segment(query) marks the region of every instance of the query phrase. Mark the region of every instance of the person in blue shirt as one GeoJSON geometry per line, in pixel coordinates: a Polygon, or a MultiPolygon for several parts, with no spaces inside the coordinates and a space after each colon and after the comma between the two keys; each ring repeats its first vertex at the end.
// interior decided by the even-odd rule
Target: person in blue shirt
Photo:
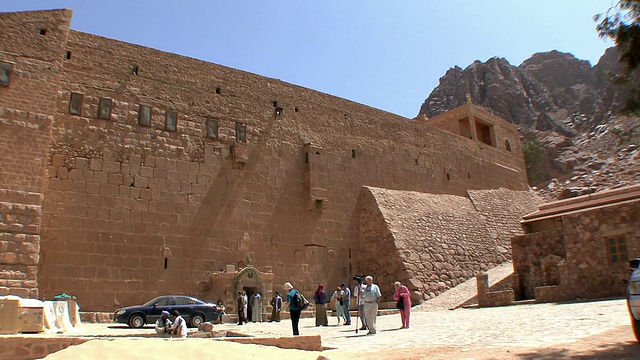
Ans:
{"type": "Polygon", "coordinates": [[[345,317],[346,319],[344,325],[351,325],[350,308],[350,302],[351,292],[349,288],[346,283],[342,283],[341,288],[345,294],[343,297],[343,305],[345,313],[345,317]]]}
{"type": "Polygon", "coordinates": [[[314,295],[314,299],[316,315],[316,326],[328,326],[328,321],[326,313],[326,309],[325,305],[326,301],[326,293],[324,289],[323,285],[319,285],[314,295]]]}
{"type": "Polygon", "coordinates": [[[293,335],[295,336],[299,335],[299,326],[298,328],[300,316],[302,309],[298,306],[294,300],[297,293],[292,284],[288,282],[284,283],[284,287],[287,292],[287,301],[289,305],[290,318],[292,323],[293,335]]]}

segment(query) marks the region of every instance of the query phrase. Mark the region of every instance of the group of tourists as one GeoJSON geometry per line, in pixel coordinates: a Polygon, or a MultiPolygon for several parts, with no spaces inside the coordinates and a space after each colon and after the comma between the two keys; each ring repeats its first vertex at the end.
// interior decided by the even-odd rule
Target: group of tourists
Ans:
{"type": "MultiPolygon", "coordinates": [[[[327,299],[327,295],[323,285],[319,285],[313,296],[313,300],[315,304],[315,326],[328,326],[327,309],[327,303],[335,309],[337,318],[337,325],[351,325],[350,302],[352,295],[357,299],[358,314],[362,325],[358,330],[368,330],[367,335],[373,335],[377,333],[376,325],[377,313],[382,296],[378,285],[374,284],[372,276],[366,276],[363,283],[362,278],[357,278],[358,282],[352,292],[344,282],[334,291],[330,299],[327,299]]],[[[397,302],[396,307],[400,312],[402,324],[401,328],[409,328],[411,307],[410,293],[407,287],[398,282],[394,282],[394,292],[393,298],[397,302]]],[[[302,309],[296,300],[299,291],[288,281],[284,286],[287,291],[287,297],[292,325],[293,335],[299,335],[299,320],[302,309]]]]}
{"type": "MultiPolygon", "coordinates": [[[[323,285],[319,285],[313,296],[313,301],[315,305],[315,326],[329,326],[327,315],[327,304],[335,308],[337,319],[337,325],[351,325],[350,305],[352,294],[357,300],[357,309],[362,326],[358,330],[368,330],[367,335],[373,335],[377,333],[376,325],[377,313],[382,296],[378,285],[374,284],[372,276],[366,276],[362,282],[362,278],[356,278],[357,282],[352,291],[344,282],[334,290],[329,299],[323,285]]],[[[262,322],[262,297],[259,292],[253,293],[250,299],[245,291],[239,291],[236,298],[237,304],[238,326],[248,323],[250,317],[252,322],[262,322]]],[[[169,312],[163,311],[161,317],[156,323],[156,331],[160,337],[187,337],[187,323],[177,310],[173,310],[173,319],[171,321],[169,312]]],[[[299,293],[289,281],[283,285],[287,293],[286,298],[292,323],[293,335],[299,335],[299,318],[304,307],[299,300],[299,293]]],[[[410,293],[407,287],[398,282],[394,282],[395,291],[393,297],[396,302],[396,308],[401,312],[402,328],[409,328],[411,305],[410,293]]],[[[268,322],[280,322],[280,313],[283,307],[283,297],[276,291],[270,301],[272,309],[268,322]]],[[[222,318],[225,313],[225,308],[221,300],[217,300],[216,319],[222,322],[222,318]]]]}

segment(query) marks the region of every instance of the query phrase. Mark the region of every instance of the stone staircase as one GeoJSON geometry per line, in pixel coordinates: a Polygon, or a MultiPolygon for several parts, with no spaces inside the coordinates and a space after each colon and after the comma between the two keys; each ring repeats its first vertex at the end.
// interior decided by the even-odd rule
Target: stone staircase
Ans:
{"type": "MultiPolygon", "coordinates": [[[[452,310],[464,306],[469,306],[477,304],[477,294],[476,277],[473,277],[465,282],[443,293],[435,298],[425,302],[413,308],[414,311],[427,311],[452,310]]],[[[512,262],[506,262],[487,271],[489,278],[490,284],[496,284],[503,280],[513,273],[513,266],[512,262]]]]}

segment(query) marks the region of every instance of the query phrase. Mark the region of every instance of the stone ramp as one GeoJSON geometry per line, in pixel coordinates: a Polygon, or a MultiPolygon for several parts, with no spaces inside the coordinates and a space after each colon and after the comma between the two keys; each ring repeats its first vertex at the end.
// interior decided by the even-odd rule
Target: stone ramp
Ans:
{"type": "MultiPolygon", "coordinates": [[[[477,296],[476,276],[461,284],[443,293],[435,298],[425,302],[411,309],[418,311],[428,311],[451,310],[460,307],[477,296]]],[[[506,262],[487,271],[489,278],[490,285],[498,283],[513,273],[513,266],[512,262],[506,262]]]]}

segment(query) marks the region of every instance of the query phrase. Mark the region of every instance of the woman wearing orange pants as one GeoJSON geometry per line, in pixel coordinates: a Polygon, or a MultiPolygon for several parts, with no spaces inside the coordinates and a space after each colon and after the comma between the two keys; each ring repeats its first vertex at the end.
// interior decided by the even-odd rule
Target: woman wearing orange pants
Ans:
{"type": "Polygon", "coordinates": [[[402,324],[402,328],[409,328],[410,323],[411,301],[410,297],[410,293],[407,287],[396,281],[394,284],[395,291],[394,294],[394,300],[398,301],[398,308],[400,312],[401,316],[402,324]]]}

